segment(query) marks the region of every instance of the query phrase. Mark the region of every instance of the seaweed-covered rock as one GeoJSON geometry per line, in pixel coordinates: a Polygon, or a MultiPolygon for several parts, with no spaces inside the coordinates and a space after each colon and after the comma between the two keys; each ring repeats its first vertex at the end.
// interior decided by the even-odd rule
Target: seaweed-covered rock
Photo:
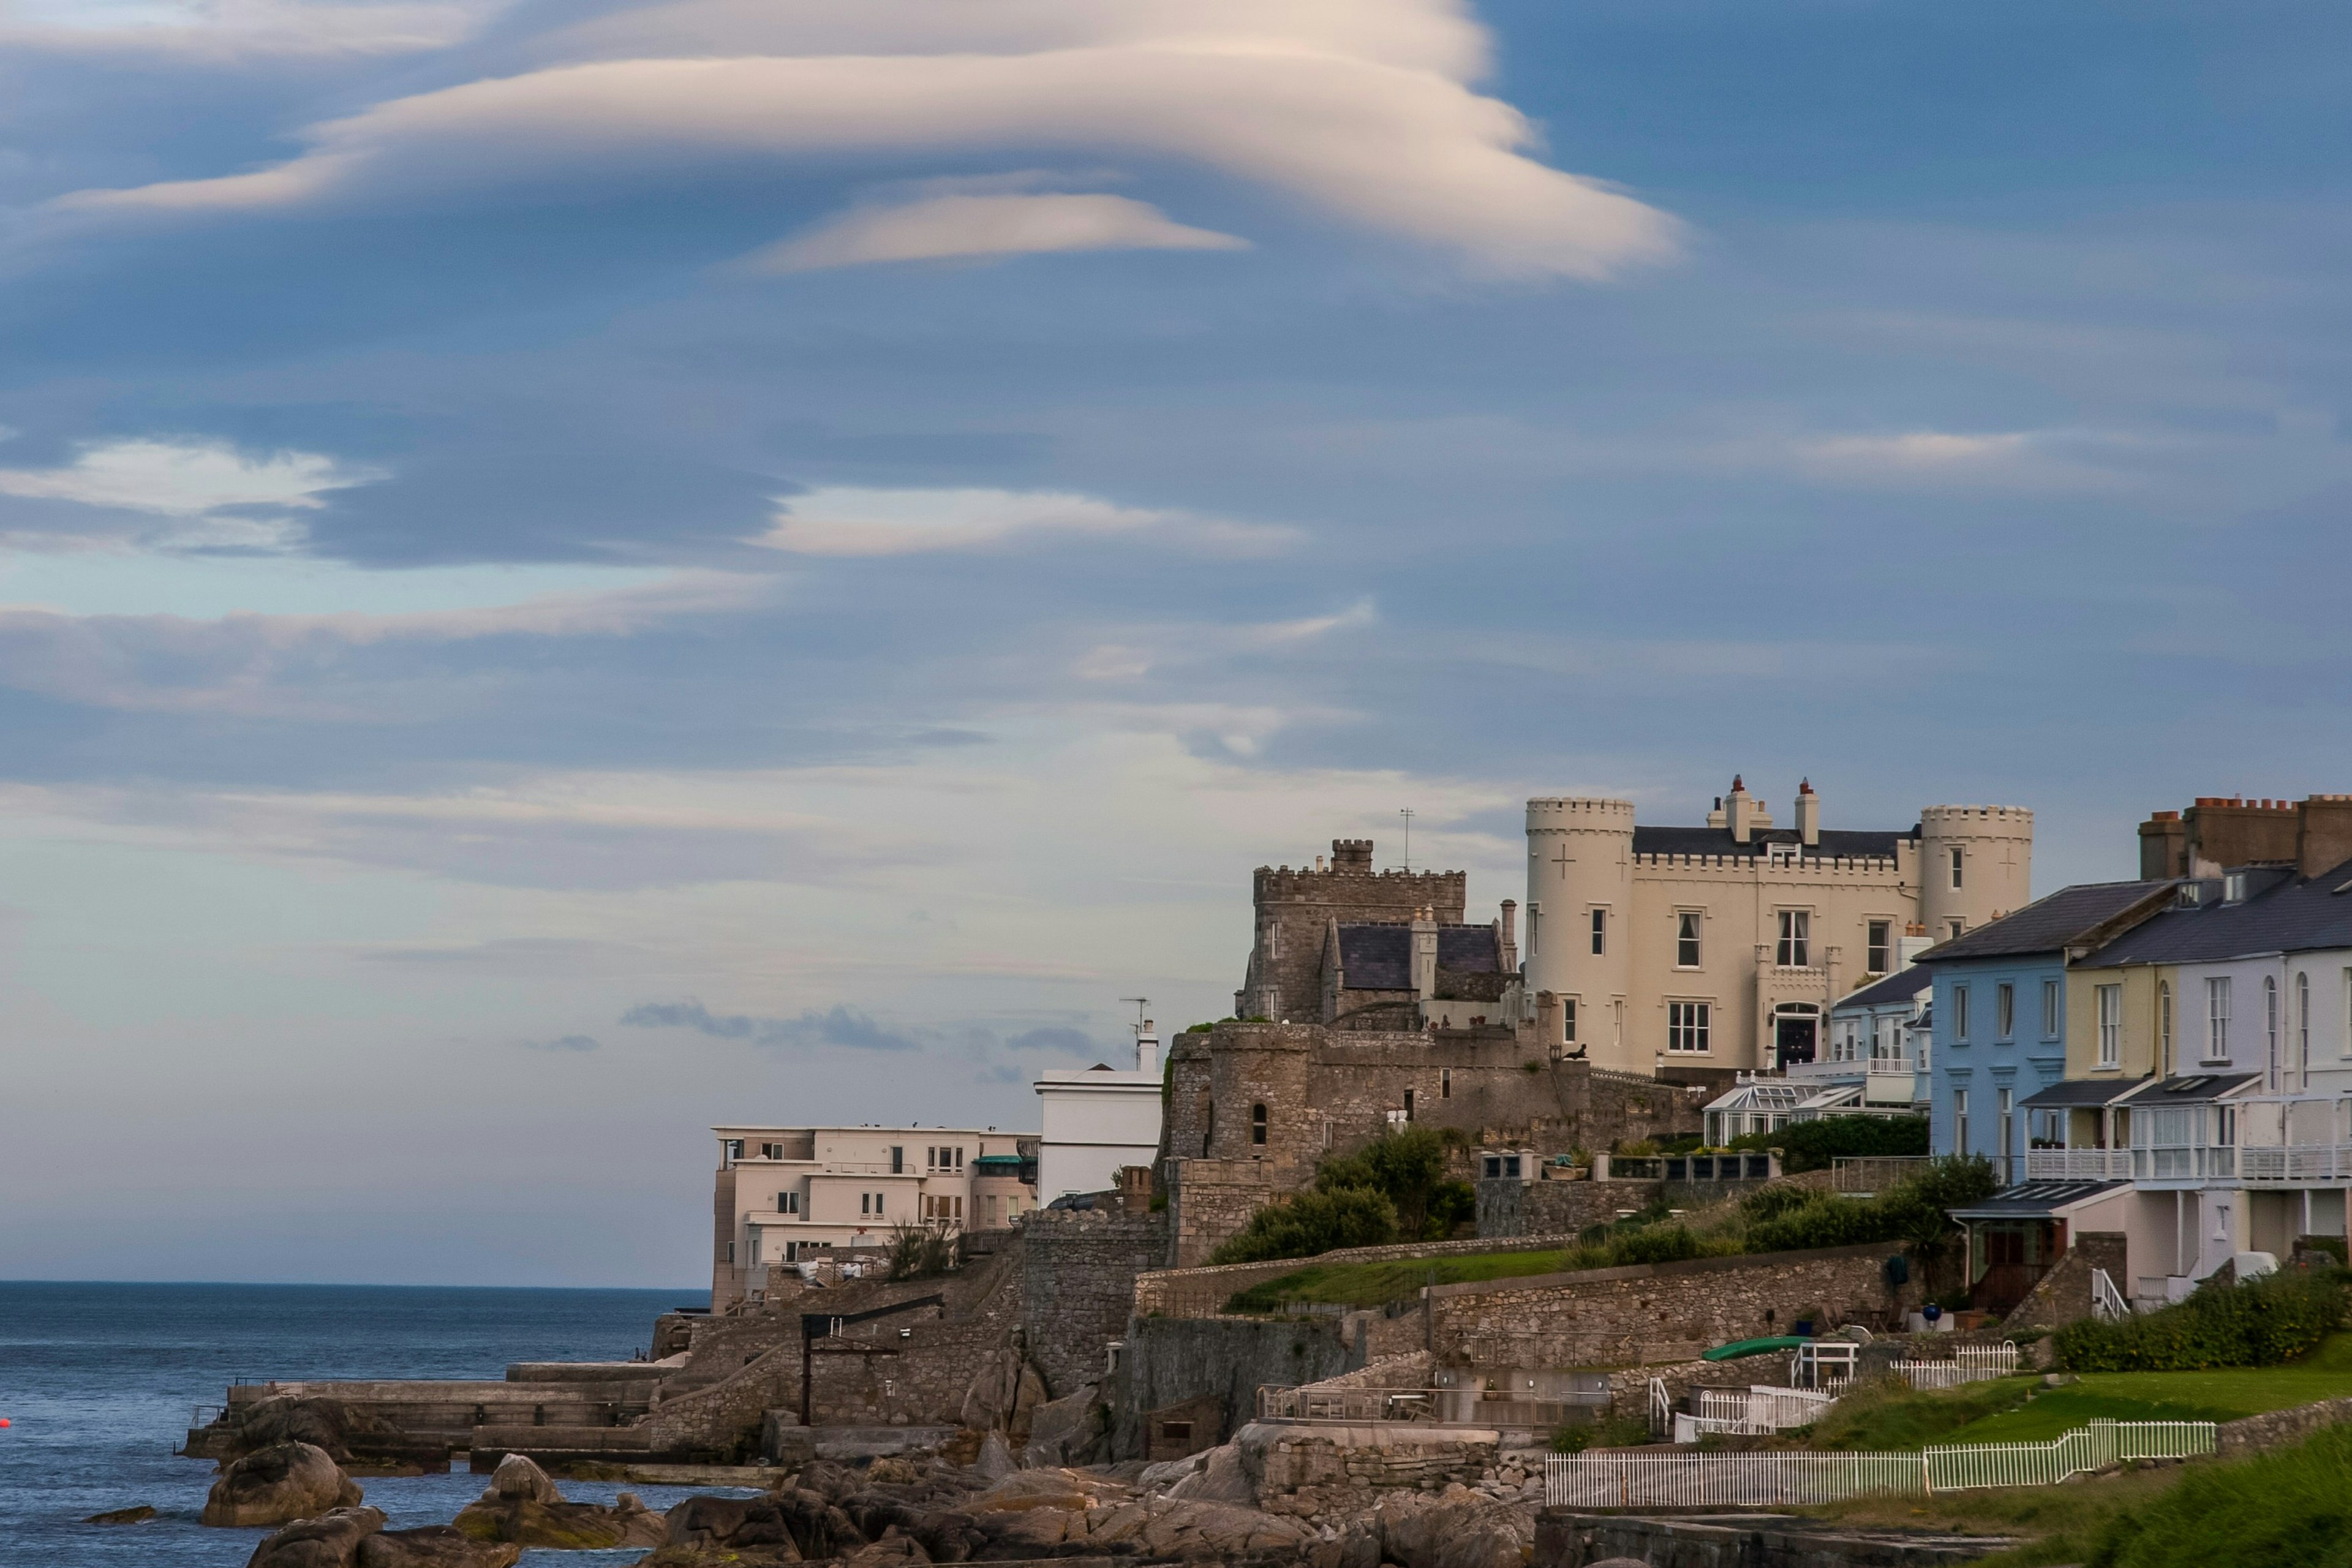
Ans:
{"type": "Polygon", "coordinates": [[[666,1545],[703,1550],[756,1548],[772,1552],[787,1548],[793,1555],[781,1561],[814,1560],[842,1556],[866,1544],[866,1538],[845,1512],[820,1494],[804,1489],[789,1488],[759,1497],[737,1499],[696,1496],[674,1507],[667,1516],[666,1545]]]}
{"type": "Polygon", "coordinates": [[[204,1525],[233,1528],[278,1524],[321,1516],[338,1508],[354,1508],[363,1500],[362,1489],[344,1476],[327,1451],[307,1442],[287,1441],[265,1447],[227,1463],[213,1485],[200,1518],[204,1525]]]}
{"type": "Polygon", "coordinates": [[[97,1525],[127,1525],[150,1521],[157,1516],[157,1510],[153,1506],[142,1504],[100,1512],[86,1518],[82,1522],[97,1525]]]}
{"type": "Polygon", "coordinates": [[[427,1526],[398,1531],[383,1531],[361,1538],[354,1559],[354,1568],[510,1568],[519,1561],[522,1548],[518,1543],[477,1542],[450,1526],[427,1526]]]}

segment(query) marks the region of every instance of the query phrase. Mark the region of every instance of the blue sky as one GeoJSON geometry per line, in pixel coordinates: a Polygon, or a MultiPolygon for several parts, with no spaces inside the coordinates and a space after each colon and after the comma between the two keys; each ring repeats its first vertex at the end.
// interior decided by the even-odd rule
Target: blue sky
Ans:
{"type": "Polygon", "coordinates": [[[0,939],[12,1005],[0,1118],[0,1275],[680,1284],[703,1278],[709,1123],[760,1119],[1034,1124],[1031,1074],[1114,1051],[1128,994],[1177,1025],[1224,1011],[1248,942],[1247,870],[1416,816],[1414,856],[1470,868],[1475,909],[1515,894],[1519,801],[1533,792],[1624,793],[1650,821],[1694,820],[1736,768],[1773,802],[1810,775],[1834,826],[1906,826],[1925,803],[2003,801],[2039,813],[2039,889],[2133,870],[2135,821],[2197,794],[2352,788],[2345,693],[2347,16],[2325,5],[1448,4],[1444,0],[685,0],[678,4],[17,3],[0,17],[0,939]]]}

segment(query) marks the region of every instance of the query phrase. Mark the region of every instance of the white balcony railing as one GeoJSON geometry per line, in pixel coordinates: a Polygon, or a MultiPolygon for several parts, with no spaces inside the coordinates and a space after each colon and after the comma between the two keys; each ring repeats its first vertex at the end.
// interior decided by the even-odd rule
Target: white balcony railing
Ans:
{"type": "Polygon", "coordinates": [[[2030,1149],[2025,1157],[2027,1181],[2123,1179],[2131,1175],[2131,1151],[2098,1148],[2030,1149]]]}
{"type": "Polygon", "coordinates": [[[2124,1179],[2162,1181],[2233,1178],[2250,1184],[2330,1184],[2352,1179],[2352,1144],[2266,1145],[2112,1149],[2035,1149],[2025,1155],[2025,1179],[2034,1181],[2124,1179]]]}

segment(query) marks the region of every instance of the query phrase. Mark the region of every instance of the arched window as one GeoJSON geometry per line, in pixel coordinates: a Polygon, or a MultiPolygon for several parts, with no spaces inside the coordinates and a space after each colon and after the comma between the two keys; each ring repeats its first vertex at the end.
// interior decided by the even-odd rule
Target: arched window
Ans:
{"type": "Polygon", "coordinates": [[[1251,1117],[1251,1142],[1255,1145],[1265,1145],[1267,1141],[1268,1114],[1266,1106],[1261,1102],[1253,1104],[1251,1117]]]}
{"type": "Polygon", "coordinates": [[[2274,1092],[2280,1088],[2281,1068],[2277,989],[2274,977],[2265,975],[2263,984],[2266,1047],[2267,1087],[2274,1092]]]}
{"type": "Polygon", "coordinates": [[[2173,1071],[2173,999],[2168,983],[2159,983],[2158,995],[2158,1066],[2160,1076],[2170,1077],[2173,1071]]]}
{"type": "Polygon", "coordinates": [[[2299,971],[2295,977],[2295,1020],[2296,1037],[2295,1058],[2300,1088],[2308,1089],[2310,1067],[2310,990],[2307,973],[2299,971]]]}

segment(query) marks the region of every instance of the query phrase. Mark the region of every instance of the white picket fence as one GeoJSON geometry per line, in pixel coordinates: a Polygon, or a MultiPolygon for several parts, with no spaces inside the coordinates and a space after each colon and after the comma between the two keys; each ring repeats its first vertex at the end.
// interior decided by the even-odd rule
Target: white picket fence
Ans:
{"type": "Polygon", "coordinates": [[[1958,1346],[1949,1360],[1901,1360],[1893,1363],[1893,1371],[1918,1390],[1947,1389],[2014,1374],[2020,1361],[2019,1348],[2012,1342],[1984,1346],[1958,1346]]]}
{"type": "Polygon", "coordinates": [[[2047,1443],[1944,1446],[1915,1453],[1595,1454],[1549,1457],[1545,1490],[1549,1506],[1589,1509],[1804,1506],[1873,1493],[1917,1494],[1984,1488],[2047,1485],[2130,1459],[2189,1458],[2215,1452],[2218,1430],[2212,1422],[2094,1422],[2047,1443]]]}
{"type": "Polygon", "coordinates": [[[1836,1402],[1834,1392],[1755,1385],[1747,1390],[1699,1390],[1696,1413],[1675,1417],[1675,1441],[1695,1440],[1699,1434],[1766,1435],[1813,1424],[1836,1402]]]}

